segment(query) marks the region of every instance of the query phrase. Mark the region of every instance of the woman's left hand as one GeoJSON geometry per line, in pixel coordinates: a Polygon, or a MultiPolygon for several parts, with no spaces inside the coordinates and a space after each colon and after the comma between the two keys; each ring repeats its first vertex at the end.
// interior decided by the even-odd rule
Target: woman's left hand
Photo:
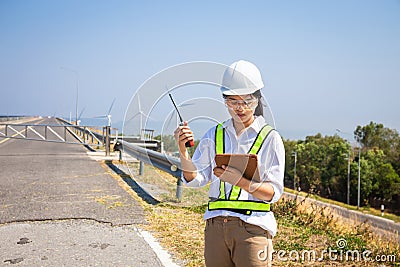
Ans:
{"type": "Polygon", "coordinates": [[[213,169],[214,175],[218,177],[221,181],[226,182],[227,182],[233,185],[237,185],[243,176],[242,175],[240,171],[235,168],[229,166],[223,165],[222,164],[222,168],[220,167],[216,167],[213,169]]]}

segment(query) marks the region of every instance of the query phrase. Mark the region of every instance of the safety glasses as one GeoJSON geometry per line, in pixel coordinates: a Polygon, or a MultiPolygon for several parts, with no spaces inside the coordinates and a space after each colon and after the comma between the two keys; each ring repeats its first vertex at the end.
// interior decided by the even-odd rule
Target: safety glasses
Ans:
{"type": "Polygon", "coordinates": [[[256,98],[243,100],[239,100],[227,98],[226,100],[225,98],[225,103],[229,108],[236,109],[240,106],[246,109],[251,109],[256,107],[258,103],[258,99],[256,98]]]}

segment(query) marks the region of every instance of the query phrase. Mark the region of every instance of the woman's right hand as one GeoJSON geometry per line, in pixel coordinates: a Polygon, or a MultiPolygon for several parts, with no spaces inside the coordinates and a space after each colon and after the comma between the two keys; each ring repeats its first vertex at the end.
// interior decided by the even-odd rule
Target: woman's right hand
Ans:
{"type": "Polygon", "coordinates": [[[186,145],[185,147],[186,142],[190,141],[194,141],[194,137],[193,133],[188,125],[187,121],[184,122],[184,123],[175,130],[174,135],[175,138],[178,143],[179,148],[180,152],[182,152],[186,151],[186,145]]]}
{"type": "Polygon", "coordinates": [[[189,182],[193,180],[197,175],[197,170],[193,163],[192,162],[191,158],[185,146],[186,142],[193,141],[194,137],[193,133],[188,125],[187,121],[184,122],[184,123],[175,130],[174,135],[175,138],[178,143],[180,155],[181,164],[181,168],[183,173],[183,176],[187,182],[189,182]]]}

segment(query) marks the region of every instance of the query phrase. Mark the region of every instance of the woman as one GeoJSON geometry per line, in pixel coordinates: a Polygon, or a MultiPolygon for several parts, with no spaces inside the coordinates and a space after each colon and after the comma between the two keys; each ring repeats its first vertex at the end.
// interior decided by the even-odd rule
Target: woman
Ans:
{"type": "Polygon", "coordinates": [[[175,130],[175,137],[178,142],[182,167],[184,183],[191,187],[203,186],[210,182],[209,198],[210,202],[204,216],[206,221],[205,238],[205,261],[207,266],[215,267],[228,266],[270,266],[272,258],[272,237],[276,234],[277,228],[276,222],[273,214],[270,210],[270,204],[278,201],[283,191],[284,161],[284,147],[280,136],[277,132],[267,125],[263,117],[262,97],[260,89],[264,87],[258,67],[249,62],[240,60],[227,68],[224,74],[221,90],[226,106],[231,117],[230,119],[210,129],[201,140],[192,158],[188,154],[185,143],[194,139],[193,134],[186,122],[175,130]],[[224,153],[237,154],[256,154],[258,159],[258,166],[260,174],[260,181],[253,181],[243,177],[241,172],[233,167],[227,166],[216,167],[215,160],[215,155],[224,153]]]}

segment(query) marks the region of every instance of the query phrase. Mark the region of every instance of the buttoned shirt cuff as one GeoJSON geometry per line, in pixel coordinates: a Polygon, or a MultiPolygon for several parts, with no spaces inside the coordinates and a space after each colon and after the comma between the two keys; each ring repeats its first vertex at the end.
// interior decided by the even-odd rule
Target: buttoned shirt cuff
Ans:
{"type": "Polygon", "coordinates": [[[200,176],[198,174],[194,179],[189,182],[187,181],[183,175],[183,173],[181,177],[182,178],[180,178],[184,184],[185,185],[189,187],[199,187],[200,185],[200,183],[197,178],[200,176]]]}
{"type": "Polygon", "coordinates": [[[272,186],[274,190],[274,194],[272,200],[271,199],[270,203],[274,203],[278,201],[281,197],[282,193],[281,190],[280,190],[273,184],[270,185],[272,186]]]}

